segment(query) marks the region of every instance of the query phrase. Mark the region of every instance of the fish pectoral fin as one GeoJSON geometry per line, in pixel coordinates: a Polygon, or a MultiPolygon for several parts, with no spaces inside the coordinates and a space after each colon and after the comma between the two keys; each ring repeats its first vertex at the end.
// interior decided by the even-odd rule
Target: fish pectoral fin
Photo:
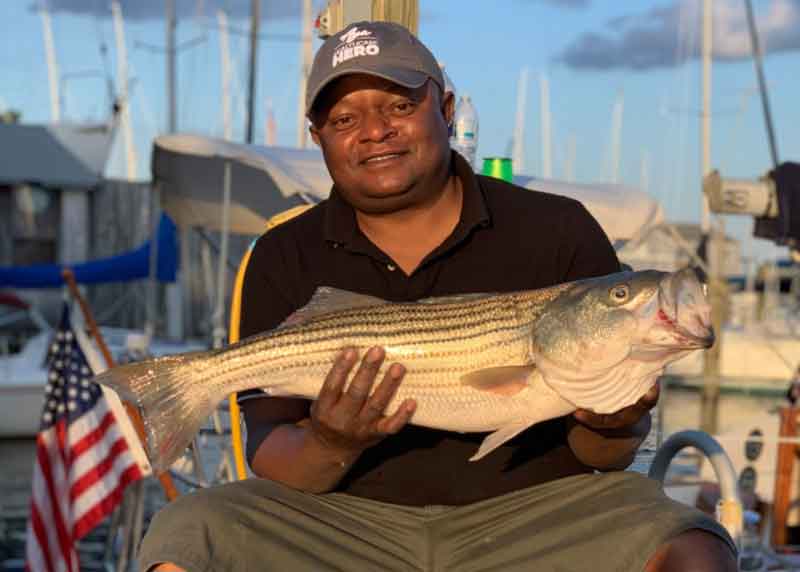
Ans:
{"type": "Polygon", "coordinates": [[[318,287],[307,304],[293,313],[282,322],[276,329],[280,329],[305,323],[320,316],[336,312],[385,304],[390,303],[380,298],[361,294],[345,290],[329,287],[318,287]]]}
{"type": "Polygon", "coordinates": [[[476,454],[471,457],[469,461],[475,461],[479,460],[532,425],[534,423],[528,422],[521,422],[519,423],[510,424],[500,428],[487,436],[483,441],[476,454]]]}
{"type": "Polygon", "coordinates": [[[505,366],[489,368],[474,371],[462,376],[461,382],[478,390],[492,392],[500,395],[513,396],[528,387],[528,379],[535,369],[535,365],[527,365],[523,366],[505,366]]]}

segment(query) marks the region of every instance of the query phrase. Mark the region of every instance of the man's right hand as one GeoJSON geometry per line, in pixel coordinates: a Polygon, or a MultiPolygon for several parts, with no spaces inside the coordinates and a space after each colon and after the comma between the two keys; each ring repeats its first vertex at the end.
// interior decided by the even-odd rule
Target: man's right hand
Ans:
{"type": "Polygon", "coordinates": [[[337,358],[326,378],[316,401],[309,406],[308,401],[286,397],[253,399],[243,402],[250,439],[264,434],[251,462],[251,468],[257,476],[271,479],[297,489],[315,493],[327,492],[334,488],[365,449],[374,445],[387,436],[398,431],[408,422],[416,407],[414,400],[406,400],[390,415],[383,415],[405,374],[405,369],[399,364],[391,365],[373,392],[372,390],[386,354],[381,348],[374,348],[367,353],[349,384],[347,380],[358,359],[357,352],[353,349],[343,351],[337,358]]]}
{"type": "Polygon", "coordinates": [[[345,460],[353,460],[363,451],[379,442],[388,435],[396,433],[406,425],[415,411],[416,405],[414,400],[406,398],[390,416],[383,414],[394,396],[405,374],[405,368],[397,363],[390,365],[376,389],[372,390],[385,357],[385,351],[379,347],[373,347],[366,353],[350,383],[347,380],[358,358],[357,351],[351,348],[345,350],[339,355],[327,376],[318,396],[311,406],[309,427],[310,435],[323,447],[333,451],[341,451],[345,460]]]}

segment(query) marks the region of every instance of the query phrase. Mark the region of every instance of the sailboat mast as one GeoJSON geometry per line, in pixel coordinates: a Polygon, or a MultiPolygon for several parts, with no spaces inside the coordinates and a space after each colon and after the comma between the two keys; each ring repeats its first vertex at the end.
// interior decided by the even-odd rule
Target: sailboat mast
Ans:
{"type": "Polygon", "coordinates": [[[307,144],[307,132],[305,110],[305,103],[307,82],[310,71],[312,60],[312,0],[303,0],[302,23],[301,62],[301,72],[298,97],[297,138],[297,146],[300,148],[306,148],[307,144]]]}
{"type": "Polygon", "coordinates": [[[56,57],[50,13],[47,7],[47,3],[45,1],[40,7],[39,11],[42,22],[48,77],[50,97],[51,115],[52,122],[59,122],[61,115],[59,85],[59,72],[56,57]]]}
{"type": "Polygon", "coordinates": [[[650,155],[649,151],[645,150],[642,153],[640,167],[640,190],[646,193],[649,192],[650,180],[650,155]]]}
{"type": "MultiPolygon", "coordinates": [[[[701,131],[702,153],[702,178],[711,173],[711,99],[712,93],[711,76],[713,37],[713,23],[712,0],[704,0],[703,5],[702,68],[702,120],[701,131]]],[[[707,197],[702,192],[702,207],[701,230],[705,236],[710,232],[710,212],[707,197]]]]}
{"type": "Polygon", "coordinates": [[[250,46],[248,84],[247,112],[246,129],[246,143],[253,143],[254,137],[255,92],[256,90],[257,60],[260,17],[260,0],[251,0],[251,13],[250,46]]]}
{"type": "Polygon", "coordinates": [[[551,122],[550,97],[549,81],[546,75],[542,74],[540,77],[540,102],[541,124],[542,150],[542,177],[548,179],[552,178],[552,145],[551,122]]]}
{"type": "Polygon", "coordinates": [[[219,31],[221,71],[222,97],[223,138],[228,141],[232,140],[232,122],[231,99],[230,46],[229,45],[228,22],[226,13],[221,9],[217,11],[217,18],[219,31]]]}
{"type": "Polygon", "coordinates": [[[618,184],[620,176],[621,144],[621,137],[624,109],[624,96],[622,91],[620,91],[614,104],[612,114],[611,149],[610,183],[618,184]]]}
{"type": "Polygon", "coordinates": [[[521,174],[524,169],[524,140],[528,74],[528,68],[523,68],[520,72],[518,87],[512,151],[512,169],[514,174],[521,174]]]}
{"type": "Polygon", "coordinates": [[[175,0],[165,0],[166,38],[166,51],[167,63],[166,67],[167,109],[167,133],[174,133],[176,130],[176,22],[176,13],[175,0]]]}
{"type": "Polygon", "coordinates": [[[119,96],[120,111],[126,158],[126,173],[128,181],[136,178],[136,159],[130,115],[130,108],[128,88],[127,56],[123,18],[119,0],[112,0],[111,7],[116,44],[117,60],[117,83],[119,96]]]}
{"type": "Polygon", "coordinates": [[[577,146],[576,138],[574,134],[570,134],[567,138],[566,149],[566,155],[564,163],[564,177],[567,182],[575,182],[575,170],[577,146]]]}
{"type": "MultiPolygon", "coordinates": [[[[708,296],[711,308],[711,321],[716,335],[716,343],[703,353],[703,389],[701,399],[701,414],[700,425],[701,429],[711,434],[716,434],[718,427],[719,400],[720,390],[720,364],[722,352],[724,316],[724,310],[727,306],[727,285],[724,278],[724,260],[723,256],[725,240],[723,223],[720,219],[712,226],[709,205],[705,193],[700,193],[703,197],[702,230],[706,242],[705,257],[708,267],[708,296]]],[[[703,6],[702,83],[703,87],[701,136],[702,140],[702,176],[703,180],[711,171],[711,92],[712,86],[711,75],[713,40],[713,23],[712,0],[704,0],[703,6]]]]}

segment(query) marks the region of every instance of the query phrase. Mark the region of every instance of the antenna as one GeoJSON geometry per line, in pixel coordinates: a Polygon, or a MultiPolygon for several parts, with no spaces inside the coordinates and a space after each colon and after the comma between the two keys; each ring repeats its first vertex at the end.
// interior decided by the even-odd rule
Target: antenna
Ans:
{"type": "Polygon", "coordinates": [[[525,119],[527,95],[528,73],[528,68],[523,68],[520,73],[518,85],[517,102],[515,124],[511,156],[512,156],[513,173],[521,174],[524,169],[524,145],[525,119]]]}
{"type": "Polygon", "coordinates": [[[42,23],[49,83],[51,114],[51,120],[58,123],[61,119],[59,85],[59,72],[57,63],[50,14],[45,1],[40,6],[39,12],[41,17],[42,23]]]}

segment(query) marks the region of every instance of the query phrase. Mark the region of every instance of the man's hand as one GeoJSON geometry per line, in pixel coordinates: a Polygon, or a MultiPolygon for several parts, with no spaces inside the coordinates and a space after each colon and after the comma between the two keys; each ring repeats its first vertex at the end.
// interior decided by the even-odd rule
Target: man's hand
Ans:
{"type": "Polygon", "coordinates": [[[568,444],[579,461],[588,466],[601,470],[614,470],[627,468],[633,460],[637,449],[650,431],[651,423],[649,412],[657,403],[659,395],[659,387],[657,383],[641,398],[634,404],[611,414],[597,414],[587,410],[577,410],[567,420],[567,434],[568,444]]]}
{"type": "Polygon", "coordinates": [[[660,391],[660,387],[657,382],[647,393],[634,404],[611,414],[599,414],[583,409],[576,410],[573,415],[578,422],[593,429],[620,429],[636,425],[658,402],[660,391]]]}
{"type": "Polygon", "coordinates": [[[347,379],[358,358],[356,350],[349,348],[340,354],[326,378],[317,399],[312,403],[309,428],[314,439],[328,449],[342,451],[346,456],[354,459],[364,450],[376,444],[388,435],[396,433],[406,425],[417,407],[413,399],[406,399],[391,416],[384,415],[384,411],[394,396],[405,374],[404,367],[396,363],[389,367],[376,389],[372,391],[375,380],[386,355],[382,348],[374,347],[368,351],[348,386],[347,379]]]}

